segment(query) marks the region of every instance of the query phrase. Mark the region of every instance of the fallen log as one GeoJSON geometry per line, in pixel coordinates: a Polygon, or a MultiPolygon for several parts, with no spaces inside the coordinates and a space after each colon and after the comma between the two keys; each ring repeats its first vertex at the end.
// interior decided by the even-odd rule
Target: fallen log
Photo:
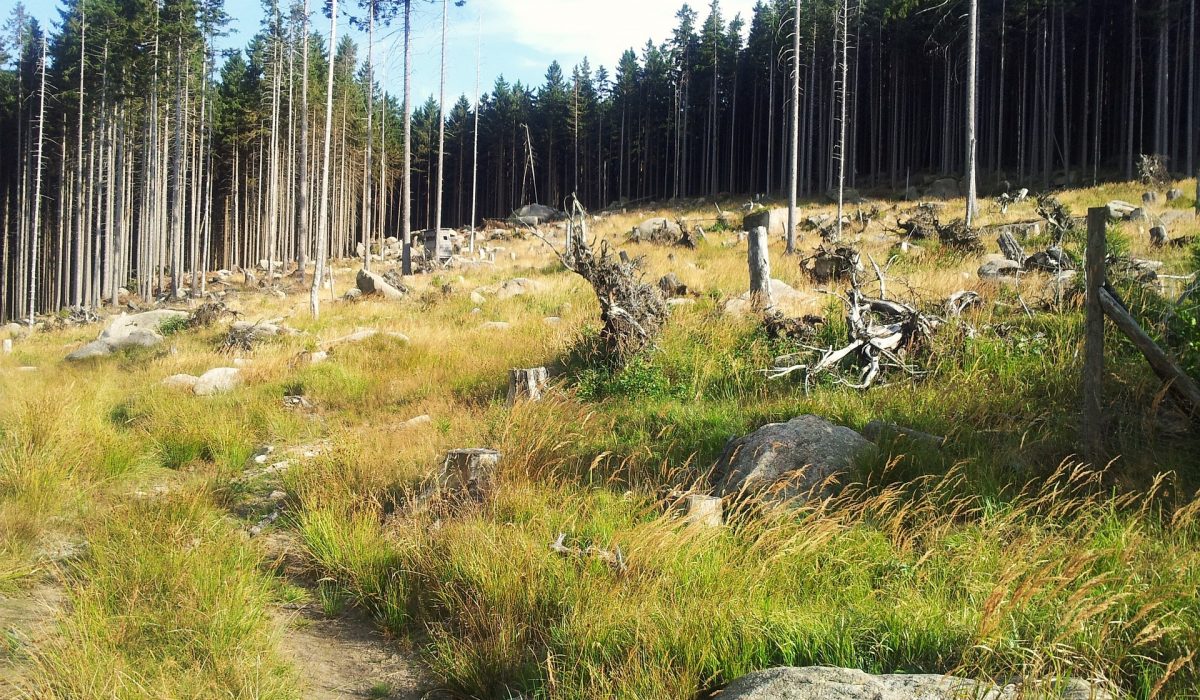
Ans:
{"type": "Polygon", "coordinates": [[[1194,409],[1200,410],[1200,385],[1178,366],[1145,332],[1120,301],[1118,297],[1107,287],[1103,287],[1098,290],[1098,298],[1104,312],[1141,352],[1157,375],[1163,380],[1176,395],[1188,401],[1194,409]]]}

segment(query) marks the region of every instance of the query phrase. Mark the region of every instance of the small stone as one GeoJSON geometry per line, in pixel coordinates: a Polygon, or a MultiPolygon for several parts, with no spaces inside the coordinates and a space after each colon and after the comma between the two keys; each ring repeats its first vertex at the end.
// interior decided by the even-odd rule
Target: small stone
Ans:
{"type": "Polygon", "coordinates": [[[283,500],[287,498],[286,492],[276,489],[271,492],[268,496],[269,500],[276,501],[283,500]]]}
{"type": "Polygon", "coordinates": [[[422,414],[404,421],[400,426],[404,429],[412,429],[421,427],[432,423],[432,418],[426,414],[422,414]]]}

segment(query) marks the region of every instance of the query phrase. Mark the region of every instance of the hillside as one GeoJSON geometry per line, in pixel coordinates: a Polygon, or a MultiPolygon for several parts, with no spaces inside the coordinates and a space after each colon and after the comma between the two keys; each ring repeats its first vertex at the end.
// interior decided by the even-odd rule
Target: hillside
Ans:
{"type": "MultiPolygon", "coordinates": [[[[75,362],[63,358],[98,337],[114,315],[79,324],[65,314],[43,317],[35,331],[15,330],[12,353],[0,356],[0,676],[0,695],[47,698],[286,698],[397,697],[700,698],[751,672],[777,666],[837,666],[877,673],[945,673],[990,682],[1026,681],[1025,695],[1063,697],[1057,684],[1080,678],[1119,697],[1196,697],[1200,674],[1192,655],[1200,643],[1199,432],[1134,347],[1109,324],[1104,385],[1105,464],[1078,457],[1083,324],[1082,280],[1033,271],[980,278],[1001,223],[1039,222],[1020,242],[1030,255],[1051,244],[1035,199],[982,206],[982,252],[904,236],[898,223],[918,214],[917,203],[869,197],[853,207],[841,242],[860,254],[859,288],[945,319],[865,390],[850,366],[811,377],[766,378],[778,357],[795,353],[805,364],[848,342],[845,302],[852,276],[821,283],[803,269],[819,246],[835,206],[804,201],[797,256],[786,256],[780,234],[770,235],[770,261],[777,299],[789,318],[824,317],[804,334],[769,333],[760,316],[727,304],[749,290],[742,199],[720,200],[728,226],[711,200],[684,200],[589,215],[589,234],[627,253],[650,285],[671,272],[682,283],[659,338],[619,367],[601,355],[599,310],[593,289],[551,252],[564,244],[563,225],[483,231],[480,254],[403,280],[402,298],[352,297],[359,260],[335,260],[318,319],[309,315],[308,286],[293,276],[211,274],[205,298],[164,305],[129,295],[126,312],[172,307],[188,312],[158,325],[160,343],[75,362]],[[680,516],[689,496],[716,493],[713,470],[730,439],[807,414],[869,435],[872,421],[897,425],[813,499],[778,500],[765,488],[724,494],[722,522],[680,516]],[[448,450],[489,447],[502,455],[495,471],[459,492],[441,471],[448,450]],[[631,229],[655,216],[707,229],[695,247],[628,240],[631,229]],[[547,367],[545,398],[507,404],[509,369],[547,367]],[[220,367],[237,368],[236,380],[201,397],[190,379],[220,367]],[[959,290],[979,296],[956,317],[944,305],[959,290]],[[235,312],[195,322],[201,303],[235,312]]],[[[1124,221],[1107,229],[1111,279],[1139,321],[1196,376],[1200,358],[1196,303],[1174,305],[1197,267],[1196,245],[1154,246],[1147,222],[1124,221]],[[1131,259],[1162,261],[1152,280],[1131,259]]],[[[1173,183],[1185,196],[1146,205],[1172,238],[1200,237],[1191,180],[1173,183]]],[[[1145,186],[1127,183],[1057,193],[1074,217],[1116,199],[1141,203],[1145,186]]],[[[1077,267],[1084,255],[1084,231],[1071,229],[1063,248],[1077,267]]],[[[948,223],[964,208],[958,199],[931,211],[948,223]]],[[[382,276],[397,268],[390,257],[372,266],[382,276]]]]}

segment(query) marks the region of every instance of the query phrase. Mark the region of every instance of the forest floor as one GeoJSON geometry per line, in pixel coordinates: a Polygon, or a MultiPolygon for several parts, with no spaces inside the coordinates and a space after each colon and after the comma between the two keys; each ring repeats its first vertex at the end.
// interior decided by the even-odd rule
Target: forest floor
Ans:
{"type": "MultiPolygon", "coordinates": [[[[805,348],[767,335],[760,321],[724,310],[747,286],[745,242],[717,226],[713,203],[698,200],[596,216],[590,231],[637,257],[650,283],[670,271],[696,293],[675,307],[656,347],[618,371],[589,356],[599,327],[595,295],[534,236],[485,241],[496,261],[412,276],[404,300],[341,300],[357,269],[353,260],[335,262],[335,288],[313,320],[306,291],[291,277],[268,290],[214,282],[209,288],[246,321],[281,319],[298,332],[269,339],[244,352],[221,352],[229,320],[199,328],[173,328],[162,345],[76,364],[62,358],[98,333],[101,325],[49,327],[17,339],[0,372],[0,697],[77,698],[628,697],[699,698],[747,672],[773,665],[838,665],[878,672],[954,672],[981,678],[1100,677],[1134,697],[1186,697],[1200,687],[1192,652],[1200,647],[1200,473],[1196,430],[1169,430],[1161,384],[1131,346],[1110,329],[1106,385],[1111,465],[1083,465],[1076,457],[1082,315],[1079,302],[1047,297],[1048,276],[1032,273],[1004,285],[978,279],[981,257],[926,240],[904,247],[892,229],[913,204],[877,199],[870,224],[850,224],[846,240],[886,267],[890,297],[933,309],[958,289],[978,291],[984,302],[939,334],[918,378],[894,376],[865,392],[829,381],[766,380],[774,357],[805,348]],[[789,509],[766,505],[730,511],[726,528],[687,528],[664,507],[664,492],[705,488],[708,471],[729,437],[808,412],[855,429],[883,419],[948,438],[943,448],[897,443],[846,479],[859,485],[830,501],[789,509]],[[504,454],[494,491],[484,502],[418,507],[447,449],[491,446],[504,454]],[[626,242],[630,228],[653,215],[693,221],[711,229],[696,249],[626,242]],[[227,393],[202,398],[162,384],[167,376],[237,365],[242,384],[227,393]],[[506,406],[507,370],[546,365],[554,377],[547,400],[506,406]],[[628,567],[556,555],[549,546],[562,532],[579,550],[623,551],[628,567]],[[379,334],[337,343],[362,328],[379,334]]],[[[1190,248],[1152,248],[1145,223],[1112,226],[1109,247],[1122,255],[1163,261],[1161,292],[1129,292],[1140,318],[1159,333],[1163,306],[1197,265],[1190,248]]],[[[838,282],[818,285],[800,266],[821,240],[806,230],[796,259],[772,236],[772,275],[797,290],[788,312],[823,314],[830,320],[813,345],[844,344],[838,282]]],[[[1118,184],[1060,194],[1075,216],[1113,199],[1141,202],[1141,185],[1118,184]]],[[[1200,234],[1190,212],[1195,182],[1176,183],[1190,196],[1151,208],[1175,237],[1200,234]]],[[[1039,220],[1031,200],[1001,212],[986,202],[982,224],[1039,220]]],[[[801,215],[829,214],[830,204],[809,202],[801,215]]],[[[1044,234],[1024,241],[1029,252],[1045,247],[1044,234]]],[[[1072,233],[1067,252],[1079,256],[1083,238],[1072,233]]],[[[1200,345],[1179,352],[1194,362],[1200,345]]],[[[963,206],[949,201],[944,221],[963,206]]]]}

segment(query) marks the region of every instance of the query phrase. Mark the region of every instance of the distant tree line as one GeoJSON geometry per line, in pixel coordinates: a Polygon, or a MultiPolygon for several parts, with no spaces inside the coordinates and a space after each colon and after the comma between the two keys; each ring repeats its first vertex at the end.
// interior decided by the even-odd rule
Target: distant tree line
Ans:
{"type": "MultiPolygon", "coordinates": [[[[962,176],[966,167],[968,0],[801,0],[797,55],[793,1],[762,0],[749,18],[723,16],[717,0],[701,12],[684,4],[670,38],[626,51],[611,69],[582,61],[568,72],[552,62],[540,87],[497,79],[475,108],[465,95],[444,109],[444,159],[439,172],[439,103],[432,97],[411,108],[411,178],[404,179],[404,101],[380,89],[380,72],[349,37],[330,46],[312,17],[324,4],[267,0],[262,27],[244,50],[222,55],[213,46],[230,21],[219,0],[65,0],[56,28],[48,34],[18,3],[7,20],[0,49],[0,319],[115,302],[124,290],[145,296],[202,292],[206,270],[305,262],[321,250],[334,257],[360,254],[363,240],[375,248],[383,238],[434,226],[440,180],[442,225],[467,226],[535,201],[558,206],[573,192],[591,209],[616,202],[716,195],[785,194],[795,146],[800,196],[821,196],[837,185],[842,77],[846,93],[845,185],[901,190],[928,175],[962,176]],[[799,68],[799,137],[791,143],[792,71],[799,68]],[[328,196],[321,198],[326,116],[331,124],[328,196]],[[478,126],[478,187],[472,189],[476,122],[478,126]],[[332,100],[325,99],[330,59],[333,64],[332,100]],[[404,183],[410,182],[411,212],[404,208],[404,183]]],[[[1003,182],[1039,189],[1132,175],[1140,153],[1162,154],[1173,171],[1194,174],[1197,162],[1197,0],[979,0],[977,156],[980,188],[992,192],[1003,182]]],[[[362,0],[346,10],[371,32],[407,12],[437,12],[427,0],[362,0]]]]}

